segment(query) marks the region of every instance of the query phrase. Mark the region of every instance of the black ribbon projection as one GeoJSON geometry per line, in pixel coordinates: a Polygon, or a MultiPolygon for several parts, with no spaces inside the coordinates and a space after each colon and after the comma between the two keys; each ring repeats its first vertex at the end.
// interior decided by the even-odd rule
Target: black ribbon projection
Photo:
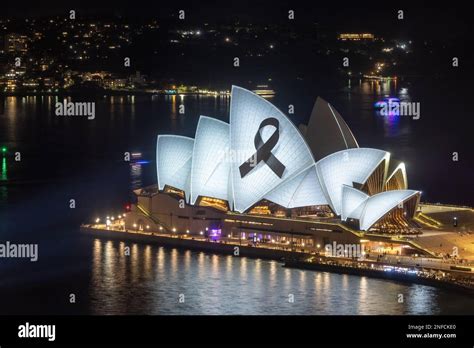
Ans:
{"type": "Polygon", "coordinates": [[[281,178],[286,167],[272,154],[272,150],[278,142],[279,138],[279,121],[275,118],[267,118],[261,122],[254,139],[255,149],[256,147],[256,153],[239,167],[241,178],[244,178],[255,166],[263,160],[277,176],[281,178]],[[263,142],[261,135],[261,130],[267,126],[274,126],[276,129],[266,142],[263,142]]]}

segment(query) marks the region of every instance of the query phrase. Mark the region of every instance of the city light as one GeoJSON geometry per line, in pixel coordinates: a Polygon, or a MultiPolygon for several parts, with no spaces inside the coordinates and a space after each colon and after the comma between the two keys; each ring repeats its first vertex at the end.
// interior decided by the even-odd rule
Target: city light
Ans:
{"type": "MultiPolygon", "coordinates": [[[[411,315],[474,314],[474,230],[474,213],[469,190],[470,178],[465,154],[457,166],[458,152],[470,145],[469,102],[465,96],[473,67],[465,58],[472,33],[462,33],[472,13],[448,9],[433,18],[434,10],[428,7],[415,11],[389,4],[344,6],[334,2],[335,10],[318,3],[311,7],[248,4],[176,6],[172,3],[114,7],[105,11],[99,3],[89,7],[68,5],[40,8],[36,15],[22,2],[5,2],[0,17],[0,226],[10,234],[26,229],[31,231],[20,239],[15,258],[33,256],[47,240],[51,250],[65,249],[43,268],[62,277],[65,265],[80,264],[58,284],[56,277],[34,271],[11,273],[22,281],[4,281],[6,313],[36,312],[97,315],[137,313],[141,315],[268,315],[311,316],[314,332],[306,331],[301,320],[290,331],[269,321],[269,330],[259,323],[195,327],[186,322],[168,321],[181,332],[181,338],[197,341],[222,334],[252,341],[304,340],[323,343],[324,339],[378,344],[393,339],[409,342],[460,342],[469,331],[449,329],[457,320],[412,320],[411,315]],[[326,315],[378,316],[374,322],[338,320],[332,335],[326,315]],[[61,298],[45,303],[41,295],[58,285],[61,298]],[[406,323],[392,325],[390,317],[409,315],[406,323]],[[426,198],[408,185],[426,185],[426,198]],[[53,239],[51,230],[74,231],[53,239]],[[417,173],[406,173],[402,159],[417,173]],[[314,321],[313,316],[322,316],[323,326],[314,321]]],[[[136,334],[132,340],[146,339],[131,324],[141,327],[139,318],[118,326],[105,339],[124,342],[124,334],[136,334]]],[[[45,321],[29,332],[13,332],[13,337],[38,336],[45,342],[49,327],[63,338],[64,330],[45,321]]],[[[150,333],[158,344],[174,332],[156,324],[150,333]]],[[[12,251],[0,240],[0,259],[12,251]]]]}

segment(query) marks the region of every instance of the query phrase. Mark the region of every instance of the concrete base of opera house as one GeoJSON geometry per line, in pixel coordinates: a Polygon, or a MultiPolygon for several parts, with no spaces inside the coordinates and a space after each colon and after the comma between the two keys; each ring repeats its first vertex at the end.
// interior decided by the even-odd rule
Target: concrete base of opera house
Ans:
{"type": "Polygon", "coordinates": [[[277,217],[270,215],[257,215],[243,214],[219,210],[212,207],[197,206],[186,204],[179,197],[154,190],[147,191],[142,189],[137,195],[138,203],[131,205],[131,210],[121,222],[109,228],[132,232],[159,233],[186,237],[182,241],[170,240],[171,245],[195,244],[187,241],[191,238],[205,240],[215,241],[248,247],[254,251],[256,245],[266,248],[288,252],[306,253],[310,254],[324,251],[324,246],[335,243],[357,245],[364,241],[386,245],[400,255],[409,255],[416,254],[433,256],[430,252],[405,239],[398,240],[392,236],[370,236],[363,232],[354,230],[334,220],[327,219],[321,220],[306,218],[277,217]]]}
{"type": "Polygon", "coordinates": [[[117,240],[160,245],[164,246],[222,254],[229,255],[235,255],[235,247],[239,246],[239,256],[246,257],[268,259],[280,261],[283,260],[289,260],[308,256],[311,254],[286,250],[251,247],[249,246],[214,242],[189,238],[171,237],[152,233],[125,231],[100,229],[85,225],[83,225],[80,230],[88,235],[110,239],[115,239],[117,240]]]}

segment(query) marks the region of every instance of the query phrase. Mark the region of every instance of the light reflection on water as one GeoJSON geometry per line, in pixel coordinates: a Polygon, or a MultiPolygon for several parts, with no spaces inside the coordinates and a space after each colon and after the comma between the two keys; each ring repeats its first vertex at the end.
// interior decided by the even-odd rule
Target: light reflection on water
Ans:
{"type": "Polygon", "coordinates": [[[280,262],[257,259],[241,258],[146,245],[132,244],[130,257],[124,255],[126,243],[95,239],[93,245],[92,271],[89,289],[92,314],[180,314],[184,315],[207,314],[300,314],[304,315],[367,314],[371,315],[473,313],[474,303],[472,299],[456,294],[456,301],[452,301],[453,293],[445,293],[439,289],[418,285],[409,285],[362,277],[282,268],[280,262]],[[404,294],[405,303],[398,303],[398,294],[404,294]],[[184,295],[185,303],[179,303],[180,294],[184,295]],[[294,303],[289,302],[289,295],[294,295],[294,303]]]}
{"type": "Polygon", "coordinates": [[[134,190],[140,188],[144,186],[142,180],[142,164],[138,163],[133,163],[131,164],[130,165],[130,172],[131,186],[131,190],[134,190]]]}
{"type": "MultiPolygon", "coordinates": [[[[92,257],[90,274],[91,284],[84,283],[92,297],[90,311],[99,314],[113,313],[172,314],[329,314],[474,313],[471,299],[449,294],[429,287],[403,285],[367,278],[297,270],[283,269],[280,263],[158,248],[112,242],[94,241],[92,257]],[[177,306],[177,295],[181,292],[186,294],[186,302],[177,306]],[[396,303],[398,293],[404,294],[405,304],[396,303]],[[294,294],[296,303],[288,304],[288,294],[294,294]],[[124,256],[125,246],[131,246],[131,256],[124,256]]],[[[186,96],[183,101],[186,108],[185,116],[178,113],[180,98],[175,96],[158,98],[113,96],[97,101],[98,116],[94,122],[70,118],[59,118],[54,115],[55,97],[2,97],[3,114],[0,118],[0,140],[12,151],[23,150],[27,153],[36,152],[39,161],[57,159],[51,169],[64,169],[73,162],[81,164],[72,168],[92,181],[96,179],[98,169],[109,163],[111,156],[119,148],[141,150],[153,161],[157,134],[169,133],[194,136],[199,115],[204,114],[228,121],[230,98],[186,96]],[[78,144],[82,144],[81,151],[88,155],[97,154],[89,159],[77,152],[78,144]],[[73,161],[61,163],[72,154],[73,161]]],[[[361,146],[376,147],[391,151],[409,166],[411,186],[433,194],[447,192],[445,202],[462,202],[464,193],[448,187],[444,176],[426,175],[439,167],[439,158],[424,161],[427,157],[419,154],[446,153],[462,138],[458,133],[444,129],[450,123],[440,123],[443,114],[435,109],[442,105],[442,96],[435,93],[437,89],[420,95],[420,89],[402,86],[362,82],[352,84],[348,96],[328,95],[327,100],[335,105],[351,127],[361,146]],[[412,101],[423,101],[422,117],[418,122],[407,118],[390,119],[376,116],[372,103],[388,94],[412,101]],[[433,138],[437,141],[439,132],[448,137],[434,149],[423,149],[433,138]]],[[[123,176],[117,175],[113,183],[111,178],[92,184],[85,191],[80,180],[64,183],[64,192],[86,192],[83,201],[96,202],[97,211],[88,207],[84,210],[85,218],[74,224],[67,217],[61,222],[74,228],[96,213],[103,214],[108,199],[121,205],[127,195],[127,183],[133,188],[156,182],[154,165],[136,165],[126,169],[123,176]],[[124,187],[124,192],[117,193],[116,187],[124,187]],[[98,195],[97,188],[108,187],[98,195]]],[[[57,226],[57,215],[49,214],[52,209],[33,215],[45,201],[51,202],[49,193],[61,192],[61,187],[54,185],[44,193],[32,191],[36,186],[0,186],[0,204],[5,205],[15,198],[19,190],[24,190],[16,201],[20,203],[14,216],[24,220],[24,212],[30,212],[32,221],[42,222],[34,232],[35,237],[47,235],[50,226],[57,226]],[[25,196],[35,200],[30,204],[24,204],[25,196]]],[[[34,178],[41,174],[30,160],[16,163],[10,155],[1,165],[0,175],[16,180],[34,178]]],[[[29,239],[31,228],[23,235],[17,233],[17,220],[11,218],[11,225],[0,225],[3,231],[15,231],[17,238],[29,239]]],[[[452,108],[458,107],[453,114],[463,115],[462,100],[453,99],[452,108]]],[[[285,112],[287,103],[282,101],[283,94],[272,99],[285,112]]],[[[59,264],[76,265],[78,261],[61,256],[59,264]]],[[[462,183],[472,179],[457,172],[455,182],[462,183]]],[[[297,110],[298,115],[289,116],[297,123],[296,118],[310,113],[297,110]]],[[[109,164],[110,173],[115,173],[116,167],[109,164]]],[[[43,179],[51,175],[50,171],[44,171],[43,179]]],[[[85,270],[80,276],[90,277],[85,270]]]]}

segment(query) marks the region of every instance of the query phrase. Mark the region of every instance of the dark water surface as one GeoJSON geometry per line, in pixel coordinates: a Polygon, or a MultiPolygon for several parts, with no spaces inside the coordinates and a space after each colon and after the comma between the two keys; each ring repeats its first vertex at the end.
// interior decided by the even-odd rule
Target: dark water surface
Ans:
{"type": "MultiPolygon", "coordinates": [[[[90,222],[98,216],[120,214],[131,199],[131,189],[156,182],[153,158],[157,134],[169,133],[193,136],[200,113],[228,121],[229,98],[209,97],[118,96],[101,98],[96,101],[96,120],[54,116],[55,97],[30,97],[5,97],[0,118],[0,145],[8,146],[9,156],[0,159],[0,241],[39,243],[39,262],[33,263],[26,260],[0,259],[0,313],[178,314],[474,314],[474,299],[426,286],[401,284],[368,278],[282,268],[279,262],[239,258],[135,244],[131,244],[132,256],[122,256],[123,243],[96,239],[78,234],[80,222],[90,222]],[[149,163],[130,165],[122,160],[125,151],[140,151],[149,163]],[[187,110],[185,116],[177,114],[177,106],[183,102],[187,110]],[[15,162],[12,156],[15,151],[21,151],[22,162],[15,162]],[[70,293],[76,294],[76,305],[68,302],[70,293]],[[69,209],[69,201],[76,199],[76,209],[69,209]],[[404,294],[405,303],[397,303],[398,294],[404,294]],[[185,303],[178,303],[179,294],[184,294],[185,303]],[[294,303],[287,302],[290,294],[294,295],[294,303]]],[[[332,91],[321,90],[320,95],[333,104],[348,123],[361,146],[382,148],[406,163],[410,188],[422,190],[425,201],[472,205],[472,170],[470,166],[470,117],[466,102],[468,95],[467,88],[455,93],[447,86],[430,87],[428,82],[387,84],[352,82],[350,87],[332,91]],[[373,102],[388,94],[421,103],[421,118],[383,118],[374,113],[373,102]],[[451,160],[453,151],[459,152],[461,160],[456,163],[451,160]]],[[[295,105],[295,115],[290,118],[297,124],[307,121],[316,95],[279,93],[271,101],[285,111],[289,103],[295,105]]]]}

